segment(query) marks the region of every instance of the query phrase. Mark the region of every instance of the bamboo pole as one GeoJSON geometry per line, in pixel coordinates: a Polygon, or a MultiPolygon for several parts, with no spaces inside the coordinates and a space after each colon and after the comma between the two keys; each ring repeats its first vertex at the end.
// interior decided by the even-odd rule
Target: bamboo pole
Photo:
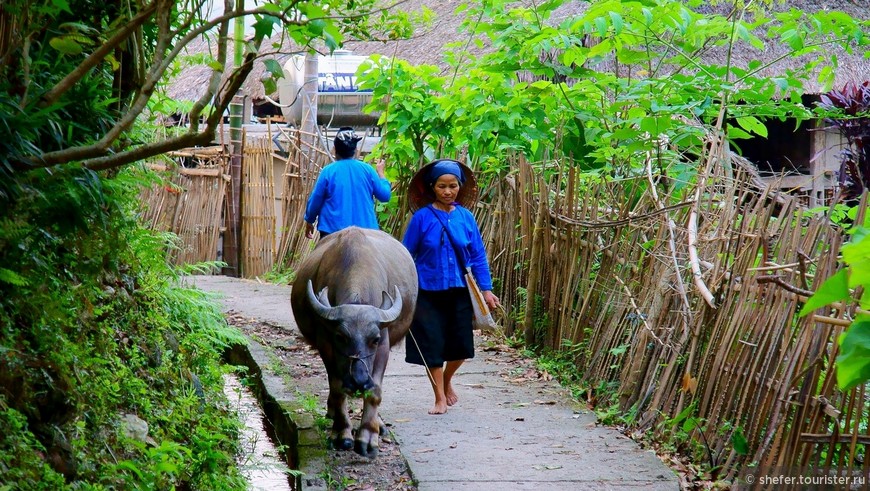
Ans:
{"type": "Polygon", "coordinates": [[[523,324],[525,341],[528,346],[535,346],[537,342],[534,323],[534,314],[536,299],[539,287],[539,282],[543,267],[541,258],[543,250],[544,232],[544,219],[547,207],[545,188],[543,181],[539,181],[538,188],[538,209],[532,236],[531,258],[529,264],[529,273],[526,291],[526,300],[523,324]]]}

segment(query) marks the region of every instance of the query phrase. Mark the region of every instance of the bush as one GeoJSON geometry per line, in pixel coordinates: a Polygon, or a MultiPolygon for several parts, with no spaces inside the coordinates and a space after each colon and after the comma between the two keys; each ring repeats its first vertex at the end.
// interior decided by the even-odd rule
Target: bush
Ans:
{"type": "Polygon", "coordinates": [[[200,292],[180,287],[179,274],[165,260],[173,238],[144,229],[136,221],[136,192],[145,181],[142,173],[132,168],[114,177],[102,177],[78,167],[26,173],[0,201],[0,396],[0,489],[171,489],[245,489],[245,483],[234,464],[240,422],[229,408],[224,395],[220,354],[228,343],[242,340],[240,334],[227,325],[216,305],[200,292]]]}

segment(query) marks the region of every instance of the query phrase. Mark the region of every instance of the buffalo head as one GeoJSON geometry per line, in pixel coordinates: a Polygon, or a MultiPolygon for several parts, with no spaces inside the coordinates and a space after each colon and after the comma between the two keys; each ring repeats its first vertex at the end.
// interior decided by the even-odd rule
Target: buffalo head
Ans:
{"type": "Polygon", "coordinates": [[[402,311],[402,298],[398,286],[393,287],[395,295],[391,297],[387,292],[383,292],[383,301],[381,307],[363,304],[346,304],[331,306],[328,297],[328,288],[323,288],[316,296],[310,279],[307,283],[307,298],[316,315],[323,319],[329,328],[333,343],[333,349],[336,356],[336,367],[341,375],[343,389],[351,393],[373,389],[375,385],[372,375],[373,360],[383,341],[388,343],[388,333],[384,332],[388,324],[396,320],[402,311]]]}

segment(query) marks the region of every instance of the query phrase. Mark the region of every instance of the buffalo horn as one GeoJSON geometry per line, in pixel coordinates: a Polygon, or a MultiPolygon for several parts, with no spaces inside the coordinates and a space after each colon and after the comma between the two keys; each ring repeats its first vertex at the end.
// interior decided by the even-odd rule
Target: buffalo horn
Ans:
{"type": "MultiPolygon", "coordinates": [[[[390,297],[391,302],[392,304],[389,309],[381,309],[381,313],[380,322],[385,323],[392,322],[398,318],[401,312],[403,303],[400,291],[397,285],[394,287],[395,293],[395,297],[390,297]]],[[[389,297],[389,295],[385,291],[384,293],[389,297]]]]}
{"type": "Polygon", "coordinates": [[[324,287],[321,291],[319,295],[315,296],[312,281],[308,279],[307,286],[307,294],[309,302],[316,314],[327,320],[333,320],[332,315],[334,308],[329,303],[327,293],[327,287],[324,287]]]}

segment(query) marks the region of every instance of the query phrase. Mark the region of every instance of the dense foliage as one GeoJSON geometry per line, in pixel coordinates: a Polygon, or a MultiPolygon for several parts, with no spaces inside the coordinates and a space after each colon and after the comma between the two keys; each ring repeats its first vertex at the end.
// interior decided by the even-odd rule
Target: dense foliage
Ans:
{"type": "MultiPolygon", "coordinates": [[[[179,272],[167,267],[166,254],[174,239],[142,229],[136,220],[137,190],[148,183],[132,168],[119,173],[116,168],[185,147],[210,144],[231,100],[259,57],[285,44],[282,39],[263,42],[279,32],[301,52],[334,50],[345,38],[400,37],[408,25],[408,14],[387,10],[376,0],[275,0],[244,11],[243,2],[223,1],[222,14],[204,15],[213,2],[193,0],[135,2],[79,0],[11,1],[0,2],[0,429],[0,489],[240,489],[246,487],[235,467],[238,421],[225,405],[219,355],[228,342],[241,339],[203,295],[178,286],[179,272]],[[200,99],[183,107],[190,126],[177,134],[153,125],[162,111],[177,112],[180,106],[168,103],[161,87],[183,62],[182,49],[208,34],[217,47],[216,54],[201,55],[212,73],[200,99]],[[240,61],[234,67],[231,26],[238,17],[253,18],[254,34],[236,44],[240,61]]],[[[275,61],[265,64],[270,77],[283,74],[275,61]]]]}
{"type": "Polygon", "coordinates": [[[238,420],[225,404],[220,355],[226,344],[242,337],[227,326],[219,310],[199,292],[179,287],[179,273],[169,268],[164,258],[171,239],[140,228],[135,219],[136,189],[145,182],[132,171],[113,179],[101,179],[90,170],[58,169],[54,172],[35,172],[22,182],[19,196],[0,218],[0,427],[0,489],[170,489],[244,489],[244,484],[235,468],[238,420]]]}
{"type": "Polygon", "coordinates": [[[451,69],[441,75],[432,67],[413,65],[381,56],[360,72],[362,83],[373,89],[375,97],[370,108],[380,110],[386,131],[380,151],[402,162],[431,158],[434,152],[450,153],[467,152],[470,162],[488,170],[496,168],[507,153],[521,153],[533,161],[562,156],[573,158],[579,168],[601,175],[628,176],[643,169],[643,155],[664,140],[679,153],[669,160],[679,167],[700,153],[705,133],[725,132],[734,146],[753,135],[767,136],[763,121],[790,118],[800,121],[815,117],[800,99],[809,80],[831,87],[837,60],[830,51],[867,45],[867,23],[835,11],[769,10],[771,2],[719,2],[722,14],[710,13],[706,2],[662,0],[638,1],[605,0],[593,2],[578,14],[554,21],[555,10],[571,2],[552,0],[529,6],[507,8],[508,1],[473,2],[465,6],[467,36],[493,46],[480,58],[467,54],[450,57],[451,69]],[[771,58],[764,51],[779,45],[784,55],[771,58]],[[736,61],[731,54],[739,50],[748,63],[736,61]]]}
{"type": "MultiPolygon", "coordinates": [[[[767,137],[766,121],[790,121],[795,123],[823,117],[842,130],[853,150],[843,169],[844,184],[859,192],[867,186],[867,83],[831,91],[838,65],[837,53],[867,52],[870,23],[835,10],[801,11],[773,1],[600,0],[561,20],[554,20],[554,12],[572,2],[552,0],[521,6],[500,0],[468,3],[466,27],[469,41],[489,43],[493,48],[477,58],[467,53],[450,57],[448,72],[378,56],[358,74],[363,85],[372,88],[375,96],[369,108],[380,111],[385,133],[376,152],[391,157],[393,178],[410,176],[420,163],[436,156],[462,155],[485,174],[509,175],[506,156],[520,154],[546,174],[560,171],[559,165],[568,162],[589,181],[638,178],[638,195],[654,184],[671,204],[687,199],[685,192],[704,178],[706,162],[701,158],[712,140],[724,136],[735,152],[747,138],[767,137]],[[821,106],[806,105],[802,97],[810,83],[828,92],[821,106]],[[655,180],[645,178],[653,154],[655,180]]],[[[837,290],[837,300],[848,297],[856,287],[866,284],[863,255],[837,290]]],[[[852,258],[868,246],[857,243],[865,233],[859,229],[847,250],[852,258]]],[[[870,379],[870,362],[851,367],[860,374],[849,385],[870,379]]],[[[870,344],[863,341],[853,360],[866,359],[870,344]]],[[[854,337],[866,330],[862,321],[856,321],[854,337]]]]}
{"type": "MultiPolygon", "coordinates": [[[[211,143],[231,101],[259,58],[285,45],[295,46],[302,53],[312,50],[331,51],[348,38],[366,39],[404,36],[410,19],[406,13],[386,10],[378,0],[358,0],[347,2],[336,0],[278,0],[258,3],[252,9],[236,8],[242,2],[226,1],[214,9],[223,13],[210,18],[204,15],[216,2],[201,0],[144,1],[140,2],[77,0],[11,0],[0,3],[0,177],[6,177],[25,170],[78,162],[94,169],[109,169],[182,148],[211,143]],[[143,132],[135,125],[167,108],[171,113],[178,109],[162,94],[161,84],[180,69],[185,47],[209,34],[216,48],[216,55],[205,54],[201,60],[211,71],[208,86],[202,87],[201,98],[185,107],[185,117],[192,124],[181,133],[143,132]],[[254,34],[233,46],[233,19],[244,17],[254,20],[254,34]],[[240,48],[238,67],[233,65],[234,48],[240,48]],[[291,43],[273,36],[279,33],[291,43]]],[[[275,60],[265,64],[267,74],[273,79],[284,74],[275,60]]],[[[0,183],[0,199],[10,192],[0,183]]]]}

